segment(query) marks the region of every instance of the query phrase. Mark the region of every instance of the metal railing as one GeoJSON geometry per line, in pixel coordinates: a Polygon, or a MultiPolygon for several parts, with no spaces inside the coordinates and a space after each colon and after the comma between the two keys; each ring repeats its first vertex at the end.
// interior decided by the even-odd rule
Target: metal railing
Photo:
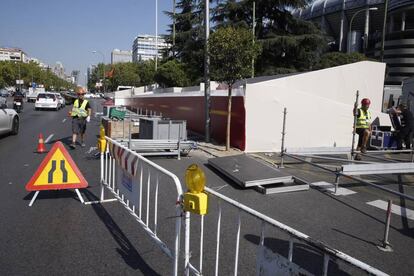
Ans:
{"type": "MultiPolygon", "coordinates": [[[[130,214],[142,227],[142,228],[164,253],[173,260],[172,274],[177,276],[178,270],[178,264],[180,248],[181,216],[182,212],[180,204],[183,193],[181,184],[177,176],[165,169],[131,150],[112,139],[105,136],[107,143],[106,151],[101,153],[101,191],[100,200],[95,202],[87,202],[86,204],[100,203],[108,201],[118,201],[127,209],[130,214]],[[161,207],[168,210],[176,210],[172,216],[175,222],[175,227],[173,241],[174,245],[170,248],[165,240],[164,242],[159,234],[159,210],[161,207]],[[170,202],[163,200],[162,206],[158,205],[159,194],[164,191],[171,198],[170,202]],[[104,199],[104,188],[107,188],[115,198],[109,199],[104,199]],[[127,175],[128,179],[127,188],[122,178],[120,179],[120,174],[127,175]],[[110,147],[115,148],[116,152],[110,152],[110,147]],[[129,170],[125,170],[125,166],[129,166],[129,170]],[[128,193],[128,189],[131,189],[132,193],[128,193]],[[175,194],[172,194],[172,190],[175,190],[175,194]],[[129,163],[132,159],[133,163],[129,163]]],[[[172,229],[164,230],[170,233],[172,229]]]]}
{"type": "MultiPolygon", "coordinates": [[[[239,254],[243,249],[241,246],[241,230],[247,222],[242,220],[242,216],[247,215],[246,217],[260,222],[260,238],[257,247],[257,253],[259,248],[265,246],[265,231],[267,227],[272,231],[276,230],[288,235],[288,250],[287,259],[289,263],[292,263],[295,252],[294,240],[305,244],[313,250],[319,253],[323,259],[321,273],[316,274],[328,275],[329,264],[336,263],[339,261],[348,265],[350,270],[355,269],[374,275],[387,275],[387,274],[365,263],[310,237],[309,236],[238,202],[221,194],[214,190],[206,187],[205,190],[209,196],[209,209],[211,209],[211,202],[216,202],[218,206],[218,213],[216,219],[216,224],[217,232],[213,240],[205,240],[204,221],[204,216],[201,216],[200,225],[200,238],[198,248],[192,251],[190,247],[190,216],[187,212],[185,218],[186,223],[185,240],[185,259],[186,275],[192,274],[197,275],[204,275],[203,265],[210,270],[207,274],[219,275],[220,267],[220,262],[224,263],[223,259],[220,258],[221,250],[225,250],[227,255],[234,253],[234,263],[230,263],[227,258],[225,263],[227,271],[231,265],[233,276],[244,273],[239,271],[246,268],[247,264],[241,261],[239,254]],[[235,222],[236,228],[236,234],[222,230],[223,219],[223,214],[222,202],[232,207],[237,215],[236,219],[227,217],[227,221],[231,221],[235,222]],[[232,248],[221,248],[225,239],[228,243],[230,239],[232,244],[236,245],[232,248]],[[208,251],[215,250],[214,257],[210,251],[210,258],[204,258],[206,251],[204,248],[205,244],[208,251]],[[192,262],[191,257],[198,254],[198,267],[192,262]],[[215,263],[210,263],[213,259],[215,263]],[[206,261],[210,262],[206,265],[206,261]]],[[[304,276],[311,273],[299,267],[304,276]]],[[[256,270],[259,269],[256,263],[256,270]]],[[[206,216],[213,216],[211,214],[206,216]]],[[[256,255],[256,261],[258,260],[256,255]]]]}

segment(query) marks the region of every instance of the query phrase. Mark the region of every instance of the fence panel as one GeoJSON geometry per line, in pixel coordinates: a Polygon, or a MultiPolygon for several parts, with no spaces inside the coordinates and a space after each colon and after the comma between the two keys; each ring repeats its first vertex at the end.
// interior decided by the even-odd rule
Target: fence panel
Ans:
{"type": "Polygon", "coordinates": [[[362,274],[383,275],[387,274],[344,253],[330,247],[319,241],[314,240],[308,236],[213,190],[206,187],[205,191],[209,194],[209,212],[205,217],[185,214],[185,259],[186,275],[305,275],[358,275],[362,274]]]}
{"type": "Polygon", "coordinates": [[[179,269],[179,262],[181,223],[181,216],[182,212],[180,204],[182,197],[182,189],[180,181],[175,175],[151,161],[132,151],[109,137],[105,137],[107,144],[106,152],[101,153],[101,197],[100,202],[105,202],[105,188],[126,208],[131,216],[140,224],[142,228],[157,245],[172,261],[172,274],[177,276],[179,269]]]}

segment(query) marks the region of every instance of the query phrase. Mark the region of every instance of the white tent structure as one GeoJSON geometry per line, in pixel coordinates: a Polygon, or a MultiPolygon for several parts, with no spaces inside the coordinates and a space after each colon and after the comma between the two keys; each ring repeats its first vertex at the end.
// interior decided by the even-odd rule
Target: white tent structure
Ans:
{"type": "Polygon", "coordinates": [[[390,125],[389,116],[381,112],[385,71],[385,63],[365,61],[311,72],[264,80],[259,78],[248,80],[245,87],[245,105],[246,113],[245,130],[246,152],[268,152],[281,151],[281,136],[283,120],[283,109],[287,108],[285,147],[288,152],[299,151],[331,150],[340,148],[349,150],[352,143],[352,135],[353,117],[352,112],[357,89],[359,93],[359,101],[363,98],[368,98],[372,101],[370,109],[374,120],[378,117],[382,125],[390,125]]]}

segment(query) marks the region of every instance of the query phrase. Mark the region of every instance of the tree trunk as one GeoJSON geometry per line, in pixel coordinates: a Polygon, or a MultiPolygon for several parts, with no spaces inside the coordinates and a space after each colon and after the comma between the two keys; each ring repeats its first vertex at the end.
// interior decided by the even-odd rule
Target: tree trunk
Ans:
{"type": "Polygon", "coordinates": [[[229,151],[230,149],[230,138],[231,120],[232,101],[232,85],[229,85],[228,92],[228,101],[227,116],[227,120],[226,139],[226,151],[229,151]]]}

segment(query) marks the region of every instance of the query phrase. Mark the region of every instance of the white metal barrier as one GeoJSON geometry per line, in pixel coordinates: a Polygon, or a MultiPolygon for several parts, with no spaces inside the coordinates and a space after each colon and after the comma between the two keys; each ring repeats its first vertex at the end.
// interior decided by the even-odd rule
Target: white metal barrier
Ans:
{"type": "MultiPolygon", "coordinates": [[[[331,262],[337,264],[339,260],[353,268],[375,275],[388,275],[383,272],[342,252],[332,248],[296,230],[215,191],[207,187],[205,189],[209,196],[209,207],[210,213],[206,216],[195,216],[200,218],[200,232],[196,231],[197,222],[193,220],[193,227],[190,226],[190,213],[186,212],[184,217],[185,225],[185,231],[184,266],[186,274],[207,275],[232,274],[236,275],[247,274],[266,275],[266,265],[270,265],[273,275],[275,267],[269,263],[260,264],[258,259],[267,260],[279,256],[281,264],[279,262],[280,269],[292,269],[299,274],[312,275],[306,270],[293,263],[294,254],[297,250],[293,241],[299,241],[323,256],[321,275],[328,275],[328,269],[331,262]],[[286,234],[288,245],[288,251],[286,259],[280,253],[272,254],[265,246],[265,231],[278,231],[278,237],[282,233],[286,234]],[[246,239],[241,239],[242,230],[254,231],[255,225],[260,225],[257,243],[246,248],[246,239]],[[256,252],[256,264],[246,272],[246,264],[240,258],[240,253],[247,253],[256,252]],[[235,233],[228,231],[226,224],[234,226],[235,233]],[[190,243],[199,247],[191,251],[190,243]],[[209,231],[204,231],[205,218],[209,231]],[[198,265],[194,265],[194,258],[198,256],[198,265]],[[222,214],[228,212],[232,214],[230,218],[222,214]],[[190,233],[195,234],[194,238],[190,240],[190,233]],[[222,208],[225,203],[230,208],[222,208]],[[215,234],[210,229],[216,229],[215,234]],[[233,264],[228,260],[234,259],[233,264]],[[254,222],[252,226],[252,217],[254,222]]],[[[123,146],[111,138],[105,137],[107,144],[106,152],[101,153],[101,197],[99,201],[84,203],[86,204],[101,203],[109,201],[119,201],[129,212],[142,228],[166,255],[173,261],[171,274],[178,275],[179,267],[181,225],[183,217],[181,204],[183,195],[182,187],[178,177],[156,164],[123,146]],[[174,228],[176,232],[166,229],[173,237],[170,241],[173,245],[169,247],[167,241],[160,237],[158,214],[161,207],[175,210],[174,217],[175,225],[167,224],[174,228]],[[166,192],[173,196],[173,200],[169,202],[165,200],[158,206],[159,192],[166,192]],[[105,186],[115,198],[109,199],[104,199],[104,190],[105,186]]]]}
{"type": "MultiPolygon", "coordinates": [[[[260,275],[309,275],[313,273],[321,275],[328,275],[329,264],[338,266],[339,261],[349,269],[361,271],[374,275],[388,275],[383,272],[338,250],[332,248],[319,241],[314,240],[308,236],[288,226],[246,206],[207,187],[205,189],[209,196],[209,213],[212,208],[216,208],[217,216],[213,219],[211,213],[206,215],[210,222],[216,229],[216,233],[208,232],[209,238],[205,237],[205,216],[200,216],[200,236],[192,239],[195,249],[191,250],[190,243],[190,215],[186,212],[185,247],[185,260],[186,274],[203,275],[253,274],[260,275]],[[320,255],[321,260],[323,255],[321,272],[309,272],[292,262],[295,250],[299,247],[294,245],[294,241],[298,241],[320,255]],[[288,246],[287,258],[283,257],[280,252],[274,253],[265,246],[265,230],[272,233],[277,231],[277,236],[285,235],[288,246]],[[241,230],[253,231],[260,226],[260,236],[254,245],[250,245],[250,249],[240,248],[243,243],[246,247],[246,241],[241,238],[241,230]],[[240,260],[239,256],[245,250],[254,251],[253,246],[256,250],[255,258],[243,256],[244,260],[240,260]],[[283,269],[277,271],[273,262],[275,257],[280,259],[277,269],[283,269]],[[249,259],[256,262],[254,271],[250,268],[252,264],[246,264],[249,259]],[[231,213],[231,217],[224,215],[224,204],[228,205],[225,211],[231,213]],[[232,224],[232,228],[227,225],[223,231],[223,222],[232,224]],[[260,257],[265,261],[261,266],[259,262],[260,257]],[[207,252],[210,254],[208,258],[204,258],[207,252]],[[221,257],[225,254],[226,258],[221,257]]],[[[191,232],[194,233],[195,229],[191,227],[191,232]]],[[[311,261],[306,259],[307,264],[311,261]]]]}
{"type": "Polygon", "coordinates": [[[143,229],[167,256],[173,260],[172,272],[173,276],[178,274],[178,264],[180,248],[181,218],[182,213],[180,203],[182,199],[182,189],[180,181],[175,175],[151,161],[132,151],[109,137],[105,137],[107,144],[106,151],[101,154],[101,193],[99,201],[89,202],[85,204],[101,203],[109,201],[119,201],[129,212],[136,221],[141,225],[143,229]],[[168,246],[167,241],[163,241],[159,234],[159,222],[158,214],[161,207],[167,208],[170,210],[176,210],[173,215],[175,224],[170,226],[176,229],[163,229],[169,233],[173,233],[173,246],[168,246]],[[159,193],[165,191],[173,199],[169,202],[167,201],[162,202],[162,206],[158,205],[159,193]],[[104,190],[105,186],[115,198],[109,199],[104,199],[104,190]],[[149,212],[151,208],[153,212],[149,212]]]}

